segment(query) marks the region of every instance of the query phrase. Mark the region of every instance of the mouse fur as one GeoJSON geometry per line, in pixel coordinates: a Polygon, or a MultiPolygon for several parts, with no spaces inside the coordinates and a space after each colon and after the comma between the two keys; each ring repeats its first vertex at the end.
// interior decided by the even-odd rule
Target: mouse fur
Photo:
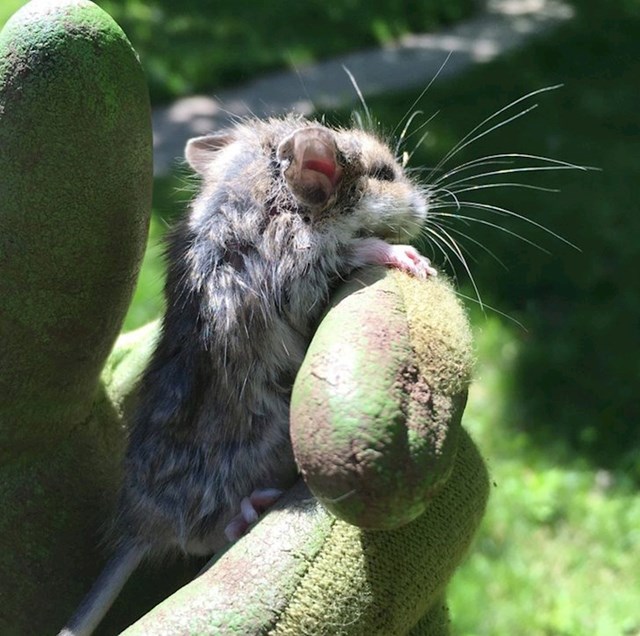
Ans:
{"type": "Polygon", "coordinates": [[[210,554],[225,545],[224,529],[233,520],[245,498],[257,488],[289,488],[297,474],[289,437],[289,402],[292,385],[318,321],[335,286],[355,268],[370,263],[384,263],[423,276],[435,273],[413,248],[402,245],[418,234],[427,214],[426,189],[410,181],[384,141],[358,129],[333,129],[298,116],[241,122],[224,131],[189,141],[185,152],[188,163],[200,175],[201,187],[187,214],[170,233],[167,244],[166,309],[155,351],[140,381],[123,464],[122,487],[111,534],[116,555],[62,635],[89,635],[142,557],[171,553],[210,554]]]}

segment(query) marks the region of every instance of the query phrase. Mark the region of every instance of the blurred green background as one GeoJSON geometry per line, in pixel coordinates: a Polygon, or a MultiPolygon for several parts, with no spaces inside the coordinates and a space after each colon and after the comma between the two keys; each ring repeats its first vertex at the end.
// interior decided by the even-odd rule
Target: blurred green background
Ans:
{"type": "MultiPolygon", "coordinates": [[[[383,43],[407,32],[428,30],[468,15],[478,5],[478,0],[434,0],[423,2],[408,0],[342,0],[335,2],[312,0],[300,2],[249,0],[179,0],[95,0],[96,4],[107,11],[121,26],[142,58],[148,78],[152,99],[157,102],[239,81],[260,72],[294,63],[298,64],[361,47],[383,43]]],[[[27,0],[2,0],[0,8],[0,26],[18,8],[25,4],[27,0]]]]}
{"type": "MultiPolygon", "coordinates": [[[[524,221],[476,209],[447,208],[447,231],[460,242],[483,302],[499,311],[481,310],[476,301],[467,300],[476,335],[479,365],[464,423],[479,444],[491,472],[494,490],[475,548],[450,586],[450,601],[455,635],[640,636],[640,435],[638,398],[640,375],[640,213],[637,202],[640,173],[640,4],[639,0],[567,0],[575,16],[557,30],[500,59],[434,85],[415,105],[419,91],[384,96],[368,102],[383,131],[392,131],[408,111],[422,110],[411,131],[437,112],[410,163],[415,168],[432,167],[477,124],[513,100],[542,87],[562,83],[564,87],[526,101],[540,104],[535,111],[471,144],[444,166],[450,168],[480,156],[524,152],[597,167],[602,171],[551,171],[514,174],[512,180],[561,191],[556,193],[512,187],[480,190],[460,196],[512,210],[575,243],[579,251],[524,221]],[[515,237],[511,231],[544,248],[544,252],[515,237]]],[[[100,2],[124,27],[148,72],[154,103],[236,82],[275,66],[301,63],[354,48],[382,43],[406,31],[423,31],[469,15],[479,4],[474,0],[418,2],[349,0],[287,4],[287,19],[281,17],[282,3],[218,2],[214,12],[204,0],[162,1],[106,0],[100,2]]],[[[149,246],[135,299],[125,327],[136,327],[161,312],[162,267],[160,237],[192,193],[188,179],[179,174],[156,180],[153,219],[149,246]]],[[[465,267],[447,262],[436,248],[433,259],[457,278],[463,296],[477,297],[465,267]]],[[[5,0],[0,9],[0,25],[23,1],[5,0]]],[[[328,113],[329,122],[349,121],[349,113],[328,113]]],[[[406,141],[409,152],[422,135],[418,132],[406,141]]],[[[490,170],[526,165],[522,161],[490,170]]]]}

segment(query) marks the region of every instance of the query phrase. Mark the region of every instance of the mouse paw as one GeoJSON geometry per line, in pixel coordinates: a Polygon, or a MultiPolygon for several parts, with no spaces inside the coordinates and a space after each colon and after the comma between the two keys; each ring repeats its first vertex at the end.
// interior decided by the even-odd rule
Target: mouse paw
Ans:
{"type": "Polygon", "coordinates": [[[378,264],[403,270],[417,277],[424,278],[437,275],[429,260],[421,255],[413,246],[390,244],[380,239],[374,238],[360,239],[354,248],[354,258],[357,265],[368,264],[378,264]]]}
{"type": "Polygon", "coordinates": [[[227,525],[224,531],[225,535],[230,542],[236,541],[246,533],[250,525],[258,520],[261,513],[269,507],[280,497],[283,491],[275,488],[268,489],[256,489],[247,497],[243,498],[240,504],[240,513],[233,517],[227,525]]]}
{"type": "Polygon", "coordinates": [[[388,249],[385,262],[386,265],[400,269],[420,278],[424,278],[437,275],[437,271],[432,267],[429,259],[423,256],[414,248],[408,245],[388,245],[388,249]]]}

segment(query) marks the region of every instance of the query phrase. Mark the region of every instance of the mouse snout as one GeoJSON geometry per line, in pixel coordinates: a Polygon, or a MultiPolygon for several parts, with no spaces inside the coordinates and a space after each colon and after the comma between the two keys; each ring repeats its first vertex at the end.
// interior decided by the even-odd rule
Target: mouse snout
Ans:
{"type": "Polygon", "coordinates": [[[284,178],[295,197],[303,204],[312,208],[323,209],[335,201],[337,189],[342,176],[342,168],[338,161],[338,151],[334,135],[330,130],[319,127],[304,127],[295,131],[279,144],[276,155],[283,167],[284,178]]]}

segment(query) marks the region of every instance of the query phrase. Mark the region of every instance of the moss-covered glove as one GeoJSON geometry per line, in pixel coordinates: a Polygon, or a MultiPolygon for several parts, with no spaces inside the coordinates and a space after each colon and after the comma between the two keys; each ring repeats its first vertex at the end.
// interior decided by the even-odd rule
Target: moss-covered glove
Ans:
{"type": "MultiPolygon", "coordinates": [[[[155,325],[121,337],[107,360],[129,302],[142,255],[150,210],[151,142],[147,89],[136,56],[119,28],[105,13],[86,0],[33,0],[7,24],[0,37],[0,454],[0,633],[7,636],[56,633],[87,590],[107,557],[98,544],[116,494],[128,398],[153,345],[155,325]]],[[[333,513],[363,526],[388,529],[371,531],[335,518],[299,483],[249,534],[219,557],[211,568],[128,629],[126,634],[446,634],[445,586],[467,547],[482,514],[488,487],[483,462],[460,424],[470,363],[468,327],[448,285],[432,280],[423,283],[400,274],[373,271],[359,274],[341,290],[312,344],[294,390],[292,432],[300,465],[312,489],[333,513]]],[[[134,576],[101,631],[114,634],[182,583],[192,571],[160,567],[134,576]]]]}
{"type": "Polygon", "coordinates": [[[244,538],[215,560],[211,568],[125,632],[127,636],[154,634],[209,635],[269,634],[273,636],[403,634],[438,636],[448,634],[448,615],[444,596],[446,585],[462,558],[483,513],[487,491],[487,475],[476,448],[460,424],[470,367],[469,328],[450,286],[437,280],[419,281],[401,273],[374,269],[358,273],[334,295],[334,302],[315,335],[295,384],[292,401],[292,436],[298,465],[323,506],[300,484],[244,538]]]}

